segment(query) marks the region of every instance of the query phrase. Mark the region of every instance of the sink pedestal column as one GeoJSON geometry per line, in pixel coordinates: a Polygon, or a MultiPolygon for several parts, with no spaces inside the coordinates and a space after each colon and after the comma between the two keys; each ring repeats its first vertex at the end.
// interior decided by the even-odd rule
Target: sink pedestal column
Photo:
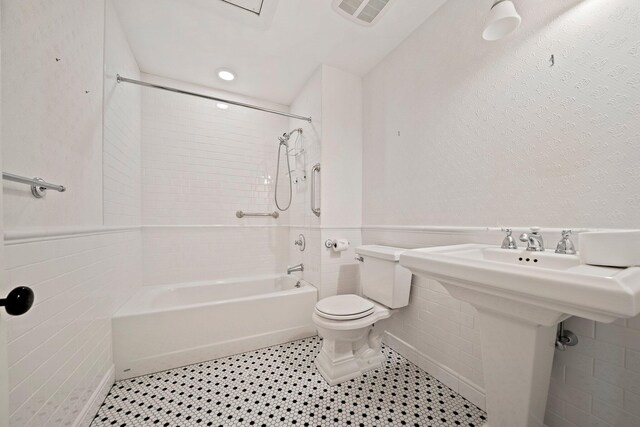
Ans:
{"type": "Polygon", "coordinates": [[[451,284],[443,283],[453,297],[466,301],[473,305],[479,312],[482,357],[488,421],[485,427],[543,427],[554,352],[557,324],[568,316],[557,312],[459,287],[451,284]]]}
{"type": "Polygon", "coordinates": [[[482,357],[488,419],[490,427],[541,427],[543,424],[554,351],[556,325],[548,326],[535,325],[511,318],[507,318],[495,313],[479,310],[481,337],[482,357]]]}

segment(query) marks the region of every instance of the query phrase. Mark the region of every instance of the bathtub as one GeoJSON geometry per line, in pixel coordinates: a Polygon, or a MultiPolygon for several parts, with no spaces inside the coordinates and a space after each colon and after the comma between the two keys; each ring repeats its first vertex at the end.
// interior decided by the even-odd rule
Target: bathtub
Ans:
{"type": "Polygon", "coordinates": [[[117,380],[125,379],[252,350],[315,335],[316,331],[311,318],[317,298],[317,289],[305,281],[300,281],[292,276],[270,275],[219,281],[143,287],[123,306],[117,311],[112,320],[114,360],[117,380]]]}

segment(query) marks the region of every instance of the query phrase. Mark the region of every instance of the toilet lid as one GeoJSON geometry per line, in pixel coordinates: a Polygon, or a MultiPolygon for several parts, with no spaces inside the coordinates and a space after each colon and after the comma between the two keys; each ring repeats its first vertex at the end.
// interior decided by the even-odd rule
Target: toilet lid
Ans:
{"type": "Polygon", "coordinates": [[[362,318],[368,316],[373,313],[375,307],[373,303],[357,295],[349,294],[329,297],[323,299],[316,304],[315,309],[317,314],[325,318],[333,320],[353,320],[362,318]]]}

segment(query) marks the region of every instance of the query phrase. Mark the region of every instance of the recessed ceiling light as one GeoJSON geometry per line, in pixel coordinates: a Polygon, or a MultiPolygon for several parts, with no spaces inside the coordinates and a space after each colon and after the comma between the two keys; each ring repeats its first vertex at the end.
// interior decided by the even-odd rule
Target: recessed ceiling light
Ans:
{"type": "Polygon", "coordinates": [[[224,110],[228,109],[229,107],[229,105],[224,103],[217,103],[217,108],[224,110]]]}
{"type": "Polygon", "coordinates": [[[235,79],[235,74],[229,70],[227,69],[222,69],[218,70],[218,75],[220,79],[227,81],[231,81],[235,79]]]}

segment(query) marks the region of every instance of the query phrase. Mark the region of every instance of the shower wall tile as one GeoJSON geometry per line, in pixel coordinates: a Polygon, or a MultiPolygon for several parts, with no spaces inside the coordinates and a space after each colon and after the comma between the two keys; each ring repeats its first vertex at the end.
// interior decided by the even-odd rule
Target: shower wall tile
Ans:
{"type": "Polygon", "coordinates": [[[38,0],[2,1],[2,143],[4,171],[30,177],[40,177],[50,182],[65,185],[69,190],[63,194],[50,191],[45,200],[35,201],[27,185],[4,182],[4,223],[6,230],[20,227],[93,225],[102,223],[102,134],[104,1],[76,0],[49,2],[38,0]]]}
{"type": "Polygon", "coordinates": [[[111,0],[106,2],[105,47],[104,114],[103,167],[103,196],[104,200],[103,213],[105,225],[140,225],[141,209],[141,87],[133,85],[116,83],[117,74],[135,79],[140,79],[139,68],[124,34],[117,14],[111,0]]]}
{"type": "MultiPolygon", "coordinates": [[[[251,212],[271,212],[276,209],[273,200],[278,149],[278,136],[289,130],[289,120],[283,117],[232,105],[226,110],[219,109],[216,102],[143,87],[142,92],[142,220],[145,225],[245,225],[288,224],[286,212],[277,221],[270,218],[236,218],[235,213],[239,210],[251,212]]],[[[260,105],[270,108],[286,111],[286,107],[149,75],[143,75],[143,79],[193,91],[260,105]]],[[[282,201],[288,199],[288,182],[282,182],[282,201]]]]}
{"type": "Polygon", "coordinates": [[[8,328],[9,380],[10,396],[10,426],[71,425],[81,414],[94,392],[109,373],[112,366],[110,316],[140,283],[140,230],[133,229],[129,231],[93,233],[8,241],[5,246],[8,287],[29,286],[34,290],[36,298],[33,308],[24,316],[7,318],[8,328]]]}
{"type": "MultiPolygon", "coordinates": [[[[146,226],[143,231],[143,280],[145,285],[166,284],[285,272],[287,262],[288,212],[280,212],[279,219],[254,217],[236,218],[236,211],[255,212],[272,212],[276,210],[274,195],[279,136],[290,130],[288,118],[230,105],[226,110],[218,108],[217,102],[144,88],[142,92],[142,223],[146,226]]],[[[149,75],[142,75],[143,80],[286,111],[286,107],[149,75]]],[[[279,201],[286,206],[289,196],[288,178],[284,151],[281,158],[279,201]]],[[[294,136],[291,141],[292,149],[295,141],[294,136]]]]}
{"type": "Polygon", "coordinates": [[[142,232],[143,285],[155,285],[216,280],[234,277],[244,277],[265,274],[286,273],[287,257],[287,247],[289,235],[289,227],[255,226],[250,227],[232,226],[169,226],[163,227],[145,226],[142,232]]]}
{"type": "MultiPolygon", "coordinates": [[[[289,124],[290,129],[303,128],[299,143],[304,152],[291,159],[294,172],[297,181],[293,191],[294,195],[291,207],[289,211],[289,221],[292,226],[319,227],[322,220],[311,211],[311,170],[315,164],[321,162],[321,147],[323,124],[323,105],[322,90],[323,76],[322,67],[319,67],[306,84],[291,105],[290,111],[295,114],[313,117],[311,123],[290,119],[289,124]]],[[[317,191],[317,201],[320,202],[320,192],[317,191]]]]}
{"type": "Polygon", "coordinates": [[[302,263],[304,266],[304,271],[291,273],[312,284],[320,290],[322,282],[321,279],[321,254],[323,246],[321,238],[321,231],[319,228],[301,227],[292,226],[289,230],[287,245],[288,245],[288,265],[292,266],[302,263]],[[305,237],[306,245],[304,251],[300,251],[298,246],[293,245],[301,233],[305,237]]]}
{"type": "MultiPolygon", "coordinates": [[[[320,225],[322,220],[311,211],[311,170],[313,166],[321,161],[322,120],[322,67],[319,67],[310,78],[291,105],[290,111],[295,114],[313,117],[311,123],[290,119],[289,124],[290,129],[303,128],[298,144],[305,151],[291,159],[295,180],[292,203],[288,215],[290,226],[289,237],[288,241],[289,265],[304,264],[305,271],[293,273],[299,277],[303,278],[321,291],[322,282],[321,277],[321,256],[322,246],[320,225]],[[293,242],[298,238],[299,234],[303,234],[307,241],[307,246],[304,252],[300,252],[293,242]]],[[[318,191],[316,201],[320,202],[320,195],[318,191]]]]}

